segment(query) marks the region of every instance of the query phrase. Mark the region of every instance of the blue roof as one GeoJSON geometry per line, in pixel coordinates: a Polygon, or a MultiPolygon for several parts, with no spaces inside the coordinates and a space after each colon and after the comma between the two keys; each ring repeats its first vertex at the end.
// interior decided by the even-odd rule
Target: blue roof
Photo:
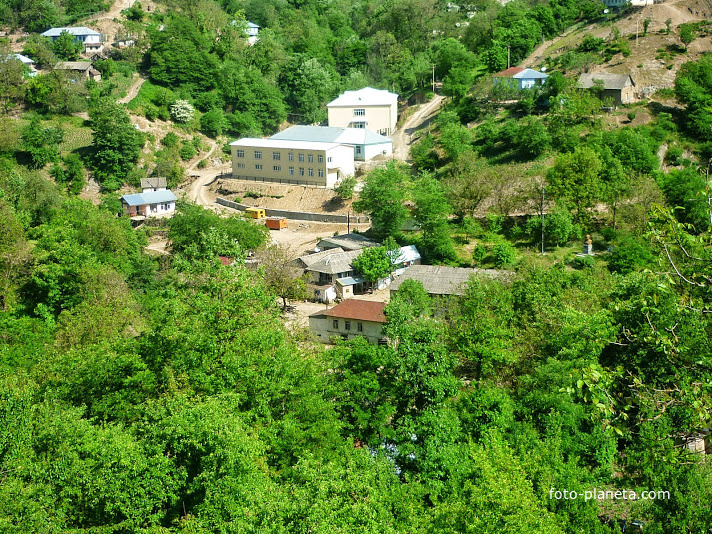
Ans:
{"type": "Polygon", "coordinates": [[[272,136],[271,139],[299,141],[324,142],[354,145],[364,145],[393,144],[391,139],[366,129],[360,128],[345,128],[321,126],[312,126],[298,125],[286,129],[272,136]]]}
{"type": "Polygon", "coordinates": [[[81,26],[79,27],[66,27],[52,28],[42,33],[43,36],[48,37],[57,37],[61,35],[61,33],[65,32],[75,36],[88,35],[101,35],[100,33],[90,29],[86,27],[81,26]]]}
{"type": "Polygon", "coordinates": [[[159,203],[173,201],[177,200],[177,198],[173,192],[169,190],[158,191],[139,193],[129,195],[125,195],[120,198],[130,206],[134,206],[159,203]]]}
{"type": "Polygon", "coordinates": [[[343,286],[348,286],[355,285],[361,283],[365,281],[365,279],[361,277],[355,277],[350,276],[346,277],[340,278],[336,280],[337,283],[343,286]]]}
{"type": "Polygon", "coordinates": [[[516,74],[512,77],[516,79],[544,79],[548,78],[548,75],[542,72],[527,68],[521,72],[516,74]]]}

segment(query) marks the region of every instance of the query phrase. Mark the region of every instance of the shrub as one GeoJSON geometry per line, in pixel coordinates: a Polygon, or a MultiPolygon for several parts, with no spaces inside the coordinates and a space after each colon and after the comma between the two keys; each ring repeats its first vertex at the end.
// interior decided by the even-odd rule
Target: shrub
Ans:
{"type": "Polygon", "coordinates": [[[204,114],[200,119],[200,128],[203,133],[211,137],[215,138],[221,135],[225,132],[229,125],[224,113],[221,109],[212,109],[204,114]]]}
{"type": "Polygon", "coordinates": [[[207,163],[208,163],[207,159],[202,159],[197,165],[197,166],[199,169],[203,169],[207,167],[207,163]]]}
{"type": "Polygon", "coordinates": [[[506,241],[501,241],[493,247],[492,252],[495,262],[496,267],[501,268],[509,267],[516,263],[517,257],[517,252],[515,247],[510,243],[506,241]]]}
{"type": "Polygon", "coordinates": [[[591,268],[594,266],[595,262],[593,257],[589,255],[585,255],[581,256],[575,256],[572,261],[572,265],[576,268],[581,269],[587,268],[591,268]]]}
{"type": "Polygon", "coordinates": [[[481,265],[487,256],[487,251],[486,247],[481,244],[477,244],[474,249],[472,256],[473,262],[477,265],[481,265]]]}
{"type": "Polygon", "coordinates": [[[644,246],[631,236],[626,236],[621,240],[617,246],[613,248],[608,264],[609,270],[625,275],[649,263],[652,259],[652,255],[649,249],[644,246]]]}
{"type": "Polygon", "coordinates": [[[187,142],[184,142],[180,149],[179,154],[182,160],[186,161],[189,160],[195,156],[197,152],[192,144],[187,142]]]}
{"type": "Polygon", "coordinates": [[[187,123],[193,120],[195,112],[194,108],[188,101],[184,100],[176,100],[175,103],[170,106],[170,115],[173,120],[178,123],[187,123]]]}
{"type": "Polygon", "coordinates": [[[168,132],[161,141],[162,145],[167,148],[170,148],[177,145],[179,141],[179,137],[173,132],[168,132]]]}

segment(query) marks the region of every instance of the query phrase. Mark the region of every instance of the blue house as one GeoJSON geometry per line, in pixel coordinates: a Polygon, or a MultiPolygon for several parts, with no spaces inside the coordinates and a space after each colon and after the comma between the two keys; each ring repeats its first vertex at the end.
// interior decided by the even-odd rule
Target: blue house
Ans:
{"type": "Polygon", "coordinates": [[[548,75],[542,72],[527,68],[517,67],[512,67],[493,75],[494,84],[507,83],[513,88],[519,90],[532,88],[537,85],[543,85],[548,75]]]}

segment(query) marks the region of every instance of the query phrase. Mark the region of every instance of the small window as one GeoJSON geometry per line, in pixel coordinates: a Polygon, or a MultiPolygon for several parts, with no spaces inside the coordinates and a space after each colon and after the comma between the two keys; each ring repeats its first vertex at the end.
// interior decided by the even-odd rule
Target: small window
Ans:
{"type": "Polygon", "coordinates": [[[357,322],[357,331],[359,332],[363,332],[363,323],[359,322],[358,324],[357,322]]]}
{"type": "Polygon", "coordinates": [[[332,163],[332,157],[328,157],[327,160],[328,163],[332,163]]]}
{"type": "Polygon", "coordinates": [[[313,168],[309,168],[308,171],[308,176],[312,177],[314,176],[314,172],[313,168]]]}
{"type": "Polygon", "coordinates": [[[273,165],[273,170],[277,172],[281,171],[281,166],[277,165],[275,165],[274,167],[273,165]]]}
{"type": "Polygon", "coordinates": [[[254,159],[261,159],[262,157],[262,151],[256,150],[254,152],[254,159]]]}
{"type": "Polygon", "coordinates": [[[291,167],[290,165],[289,169],[289,173],[290,175],[294,175],[294,171],[295,171],[294,167],[291,167]]]}
{"type": "Polygon", "coordinates": [[[290,161],[294,161],[294,155],[293,153],[289,153],[288,156],[288,160],[290,161]]]}
{"type": "Polygon", "coordinates": [[[237,166],[239,168],[245,168],[245,163],[238,163],[237,166]]]}
{"type": "Polygon", "coordinates": [[[358,155],[362,154],[362,147],[357,145],[356,147],[355,145],[355,153],[358,155]]]}
{"type": "Polygon", "coordinates": [[[354,115],[357,116],[365,116],[365,108],[358,108],[354,109],[354,115]]]}
{"type": "Polygon", "coordinates": [[[354,122],[353,125],[354,128],[365,129],[366,127],[366,123],[364,122],[354,122]]]}
{"type": "Polygon", "coordinates": [[[275,161],[279,161],[281,157],[279,152],[273,152],[273,160],[275,161]]]}
{"type": "Polygon", "coordinates": [[[302,153],[301,152],[298,156],[298,161],[300,162],[304,162],[304,154],[302,153]]]}
{"type": "Polygon", "coordinates": [[[321,179],[322,177],[323,179],[324,173],[323,169],[318,169],[318,175],[321,179]]]}
{"type": "Polygon", "coordinates": [[[332,323],[334,329],[338,329],[339,328],[338,319],[334,319],[332,323]]]}
{"type": "Polygon", "coordinates": [[[309,154],[308,157],[308,161],[309,163],[313,163],[314,159],[314,158],[313,154],[309,154]]]}
{"type": "Polygon", "coordinates": [[[323,156],[324,155],[320,154],[318,156],[318,163],[323,163],[323,156]]]}
{"type": "Polygon", "coordinates": [[[345,321],[344,326],[345,330],[350,330],[351,325],[350,321],[345,321]]]}
{"type": "Polygon", "coordinates": [[[245,153],[243,149],[240,149],[236,150],[236,157],[240,158],[244,158],[245,157],[245,153]]]}
{"type": "Polygon", "coordinates": [[[262,164],[256,164],[255,167],[256,170],[262,170],[262,164]]]}
{"type": "Polygon", "coordinates": [[[300,176],[304,176],[305,174],[305,170],[304,168],[300,168],[299,170],[299,174],[300,176]]]}

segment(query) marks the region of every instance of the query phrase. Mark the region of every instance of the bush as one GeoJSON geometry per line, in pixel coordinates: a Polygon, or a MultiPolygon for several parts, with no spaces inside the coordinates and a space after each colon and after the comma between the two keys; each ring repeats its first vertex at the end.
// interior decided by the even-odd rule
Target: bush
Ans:
{"type": "Polygon", "coordinates": [[[228,128],[229,124],[222,110],[220,109],[212,109],[204,114],[200,119],[200,127],[202,132],[206,135],[215,138],[223,134],[228,128]]]}
{"type": "Polygon", "coordinates": [[[516,249],[512,244],[506,241],[502,241],[495,245],[492,250],[492,254],[494,258],[496,267],[501,268],[509,267],[515,264],[518,256],[516,249]]]}
{"type": "Polygon", "coordinates": [[[170,115],[173,120],[178,123],[184,124],[192,121],[194,117],[195,111],[192,105],[187,100],[176,100],[175,103],[170,106],[170,115]]]}
{"type": "Polygon", "coordinates": [[[203,169],[207,167],[207,163],[208,163],[207,159],[202,159],[197,165],[197,166],[199,169],[203,169]]]}
{"type": "Polygon", "coordinates": [[[626,236],[613,249],[608,262],[608,267],[610,271],[619,273],[625,275],[649,263],[653,258],[650,250],[639,242],[632,236],[626,236]]]}
{"type": "Polygon", "coordinates": [[[179,137],[173,132],[169,132],[162,138],[161,142],[164,147],[169,148],[173,147],[177,145],[179,141],[179,137]]]}
{"type": "Polygon", "coordinates": [[[575,256],[572,261],[572,265],[576,268],[580,269],[589,268],[593,268],[595,264],[593,256],[587,255],[581,256],[575,256]]]}
{"type": "Polygon", "coordinates": [[[197,152],[192,144],[184,141],[184,142],[180,149],[179,154],[182,160],[186,161],[191,159],[195,156],[197,152]]]}
{"type": "Polygon", "coordinates": [[[487,256],[487,251],[486,247],[481,244],[477,244],[473,251],[472,258],[475,265],[481,265],[487,256]]]}

